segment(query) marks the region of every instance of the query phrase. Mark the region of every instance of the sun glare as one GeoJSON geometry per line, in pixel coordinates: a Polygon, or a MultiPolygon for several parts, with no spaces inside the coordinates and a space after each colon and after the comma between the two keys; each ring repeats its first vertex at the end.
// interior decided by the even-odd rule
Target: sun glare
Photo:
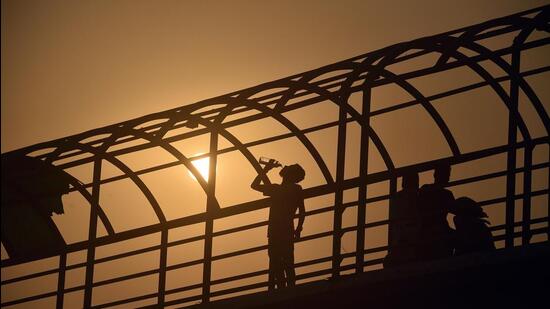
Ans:
{"type": "MultiPolygon", "coordinates": [[[[201,159],[193,160],[192,163],[201,175],[206,181],[208,181],[209,169],[209,159],[210,158],[206,157],[201,159]]],[[[190,176],[195,180],[197,180],[195,176],[189,171],[190,176]]],[[[199,155],[201,154],[196,154],[199,155]]]]}

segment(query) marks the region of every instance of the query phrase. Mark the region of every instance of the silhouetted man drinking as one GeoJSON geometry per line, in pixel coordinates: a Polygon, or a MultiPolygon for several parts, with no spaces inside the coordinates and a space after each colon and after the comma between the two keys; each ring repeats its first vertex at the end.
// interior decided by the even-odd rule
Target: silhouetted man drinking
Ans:
{"type": "Polygon", "coordinates": [[[297,184],[305,178],[305,171],[297,164],[286,166],[281,170],[279,174],[282,178],[282,184],[269,184],[266,174],[271,169],[281,165],[273,159],[264,165],[263,173],[258,175],[251,184],[252,189],[262,192],[265,196],[269,196],[271,201],[269,213],[268,236],[268,248],[270,275],[270,289],[295,285],[294,256],[294,238],[299,238],[305,218],[305,210],[301,186],[297,184]],[[298,209],[299,218],[297,227],[294,230],[294,215],[298,209]],[[261,183],[263,179],[264,184],[261,183]]]}

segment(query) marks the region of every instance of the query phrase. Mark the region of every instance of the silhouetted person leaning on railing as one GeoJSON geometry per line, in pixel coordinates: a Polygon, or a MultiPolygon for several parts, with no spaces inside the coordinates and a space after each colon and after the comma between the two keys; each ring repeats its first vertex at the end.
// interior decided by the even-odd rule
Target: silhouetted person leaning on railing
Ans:
{"type": "Polygon", "coordinates": [[[453,219],[455,226],[455,244],[454,255],[459,255],[479,251],[495,250],[495,246],[493,240],[492,235],[488,227],[489,221],[482,218],[487,218],[487,214],[482,209],[475,201],[467,197],[462,197],[456,200],[455,215],[453,219]]]}
{"type": "Polygon", "coordinates": [[[295,285],[294,256],[294,238],[299,239],[305,217],[305,209],[301,186],[296,184],[304,179],[305,175],[305,171],[297,164],[286,166],[279,173],[282,178],[282,184],[269,184],[266,173],[273,168],[281,165],[274,160],[270,160],[265,165],[263,172],[255,178],[251,185],[252,189],[262,192],[265,195],[270,197],[270,202],[268,232],[268,246],[270,281],[270,289],[295,285]],[[297,210],[299,215],[298,225],[294,229],[294,216],[297,210]]]}
{"type": "Polygon", "coordinates": [[[418,210],[419,178],[417,173],[410,172],[402,176],[402,190],[392,195],[390,199],[389,213],[390,229],[388,254],[384,260],[384,267],[389,267],[398,265],[416,260],[417,256],[420,227],[420,220],[418,214],[418,210]]]}
{"type": "Polygon", "coordinates": [[[453,255],[453,244],[452,237],[453,231],[449,226],[447,222],[447,215],[454,212],[454,206],[455,200],[452,192],[444,187],[449,183],[451,169],[450,165],[440,165],[435,168],[434,175],[434,183],[423,185],[419,192],[419,211],[421,223],[421,227],[419,237],[420,242],[419,255],[419,259],[433,259],[449,257],[453,255]]]}

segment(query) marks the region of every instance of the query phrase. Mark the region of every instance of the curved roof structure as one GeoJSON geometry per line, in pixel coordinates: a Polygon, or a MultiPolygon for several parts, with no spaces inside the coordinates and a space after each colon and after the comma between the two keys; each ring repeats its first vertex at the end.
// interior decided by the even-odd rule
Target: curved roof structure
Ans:
{"type": "MultiPolygon", "coordinates": [[[[139,277],[135,275],[116,279],[94,280],[94,265],[145,252],[156,252],[157,269],[140,275],[156,275],[155,291],[147,297],[129,296],[128,302],[150,299],[152,303],[173,304],[199,300],[230,293],[211,290],[210,286],[264,274],[261,270],[211,279],[213,262],[266,249],[265,245],[217,255],[215,237],[266,226],[265,200],[249,190],[249,183],[261,169],[257,157],[267,155],[287,164],[298,162],[305,168],[308,220],[333,227],[304,237],[303,243],[325,237],[329,255],[302,261],[303,266],[326,263],[331,265],[306,278],[329,274],[336,276],[347,270],[362,272],[370,265],[380,264],[380,256],[369,262],[369,253],[384,252],[384,245],[368,249],[368,229],[388,225],[387,211],[366,209],[386,200],[398,187],[399,177],[409,171],[419,172],[424,182],[429,182],[429,172],[435,164],[443,162],[453,165],[453,185],[459,194],[480,195],[481,204],[487,206],[502,204],[492,215],[502,233],[497,235],[505,247],[513,246],[518,236],[526,245],[534,234],[548,233],[548,193],[550,121],[549,117],[548,62],[550,7],[546,6],[461,29],[397,44],[324,67],[203,101],[21,149],[11,153],[39,158],[74,176],[71,192],[65,200],[65,215],[53,218],[69,247],[59,258],[59,272],[65,276],[68,254],[82,251],[87,257],[77,265],[86,272],[85,281],[72,290],[84,292],[84,305],[110,306],[125,300],[92,300],[92,292],[110,284],[139,277]],[[98,258],[98,248],[160,234],[150,247],[131,253],[114,253],[109,257],[98,258]],[[166,283],[169,271],[201,264],[201,282],[170,290],[166,283]],[[170,264],[170,248],[201,240],[201,260],[170,264]],[[202,234],[174,242],[169,231],[198,224],[202,234]],[[168,300],[167,295],[199,289],[198,294],[177,300],[168,300]],[[515,202],[523,201],[522,215],[534,220],[518,220],[515,202]],[[351,253],[342,248],[350,231],[353,236],[351,253]],[[518,222],[523,229],[519,237],[514,229],[518,222]],[[546,224],[544,228],[534,228],[532,222],[546,224]],[[198,160],[206,160],[208,167],[197,165],[198,160]],[[383,220],[370,221],[369,213],[383,220]],[[523,185],[516,185],[516,179],[521,177],[523,185]],[[243,218],[228,223],[227,218],[243,218]]],[[[38,255],[24,259],[4,259],[2,268],[45,257],[38,255]]],[[[67,291],[63,288],[48,294],[59,301],[67,291]]],[[[22,303],[28,299],[6,300],[2,305],[22,303]]],[[[266,284],[255,282],[249,288],[261,288],[266,284]]],[[[387,234],[372,237],[387,240],[387,234]]],[[[2,285],[18,281],[7,279],[2,285]]]]}

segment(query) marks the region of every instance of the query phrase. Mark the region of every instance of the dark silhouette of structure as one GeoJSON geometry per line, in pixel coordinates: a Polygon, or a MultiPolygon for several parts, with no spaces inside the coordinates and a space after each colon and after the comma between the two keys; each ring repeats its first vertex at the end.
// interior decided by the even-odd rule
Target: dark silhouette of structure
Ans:
{"type": "Polygon", "coordinates": [[[488,217],[486,213],[482,209],[475,201],[467,197],[461,197],[456,200],[454,212],[455,216],[453,219],[455,226],[455,230],[453,239],[454,247],[454,255],[459,255],[477,251],[494,250],[495,248],[492,235],[488,227],[489,221],[484,219],[488,217]]]}
{"type": "Polygon", "coordinates": [[[72,177],[68,174],[41,160],[25,156],[2,156],[1,183],[2,190],[1,203],[1,220],[2,242],[9,256],[13,258],[23,258],[39,254],[56,254],[64,251],[66,245],[62,236],[51,218],[53,213],[60,214],[64,212],[61,196],[69,192],[69,186],[72,177]]]}
{"type": "Polygon", "coordinates": [[[419,179],[417,173],[411,172],[402,176],[402,190],[393,195],[390,199],[389,212],[389,220],[391,223],[389,226],[389,237],[388,254],[384,261],[384,268],[418,260],[420,242],[421,222],[420,211],[418,203],[419,191],[419,179]]]}
{"type": "Polygon", "coordinates": [[[282,178],[282,184],[271,184],[266,178],[266,173],[273,168],[280,164],[272,159],[265,166],[261,173],[254,180],[251,185],[252,189],[262,192],[266,196],[270,196],[269,224],[268,225],[268,248],[270,275],[270,288],[278,288],[295,286],[294,254],[294,238],[299,239],[302,229],[305,217],[305,210],[302,186],[297,184],[305,178],[305,172],[302,167],[297,164],[283,167],[279,174],[282,178]],[[297,211],[298,213],[298,223],[295,229],[293,219],[297,211]],[[260,184],[263,177],[264,183],[260,184]]]}
{"type": "MultiPolygon", "coordinates": [[[[441,295],[456,296],[467,286],[494,288],[493,297],[504,291],[499,301],[506,304],[509,296],[528,301],[548,284],[549,189],[540,184],[550,182],[550,158],[539,155],[549,149],[550,120],[541,95],[534,87],[533,79],[549,73],[550,67],[530,52],[543,51],[550,44],[549,5],[478,24],[397,44],[323,67],[195,103],[24,148],[2,155],[2,160],[9,155],[28,156],[49,162],[59,171],[86,165],[92,166],[91,181],[84,183],[72,182],[70,192],[78,192],[89,204],[88,237],[84,240],[70,244],[57,254],[59,265],[54,268],[2,280],[2,289],[55,275],[57,286],[46,292],[10,299],[2,299],[2,307],[54,298],[58,309],[68,305],[64,295],[84,293],[81,307],[146,306],[157,307],[209,303],[215,298],[233,297],[237,293],[251,293],[269,287],[268,268],[222,277],[212,277],[212,263],[269,250],[265,245],[215,254],[213,239],[269,225],[265,221],[214,231],[214,221],[267,208],[267,198],[220,207],[217,194],[216,169],[218,156],[229,153],[241,154],[258,174],[262,168],[250,148],[291,139],[306,151],[322,180],[303,189],[304,200],[329,196],[332,204],[318,209],[307,209],[305,217],[330,213],[332,220],[329,230],[301,237],[294,243],[308,243],[321,239],[330,239],[332,252],[294,263],[297,287],[261,293],[264,302],[285,292],[300,291],[305,280],[327,293],[300,294],[277,304],[287,305],[299,298],[304,302],[331,304],[330,295],[353,295],[348,305],[405,300],[422,287],[433,294],[438,289],[446,288],[441,295]],[[480,207],[493,206],[502,208],[502,222],[489,227],[498,250],[491,252],[478,252],[426,262],[426,267],[406,269],[407,265],[371,272],[373,267],[381,267],[388,247],[385,243],[366,247],[372,230],[394,225],[389,220],[368,217],[371,204],[387,201],[397,190],[397,179],[404,175],[429,171],[440,165],[452,166],[491,161],[504,157],[506,168],[478,173],[439,183],[421,191],[445,195],[444,190],[465,184],[483,189],[487,180],[505,179],[505,193],[476,202],[480,207]],[[447,123],[445,115],[434,107],[433,101],[475,93],[482,89],[491,92],[493,100],[480,96],[474,109],[491,100],[503,108],[506,141],[467,147],[455,136],[457,128],[447,123]],[[447,147],[446,154],[404,163],[397,161],[371,120],[413,107],[423,111],[447,147]],[[140,176],[183,165],[194,175],[206,198],[205,212],[176,219],[167,218],[156,197],[140,176]],[[119,181],[131,182],[142,193],[155,215],[156,222],[129,230],[117,229],[100,203],[101,187],[119,181]],[[96,267],[146,253],[157,253],[159,267],[99,280],[94,274],[96,267]],[[208,137],[209,152],[192,159],[209,157],[209,180],[200,177],[190,158],[172,144],[176,142],[202,136],[208,137]],[[92,302],[94,293],[120,283],[134,282],[154,275],[157,285],[155,290],[138,295],[117,294],[115,299],[92,302]],[[474,74],[477,79],[426,94],[412,82],[421,78],[453,74],[456,68],[474,74]],[[288,114],[325,103],[336,109],[338,114],[329,122],[302,128],[288,118],[288,114]],[[173,157],[173,161],[141,169],[133,169],[120,160],[120,156],[152,149],[162,150],[173,157]],[[230,129],[264,119],[276,122],[287,130],[283,133],[266,130],[272,135],[251,141],[242,141],[230,129]],[[337,132],[335,165],[331,165],[310,140],[311,134],[330,128],[337,132]],[[96,256],[96,248],[160,234],[158,244],[129,249],[107,257],[96,256]],[[195,242],[204,247],[201,258],[169,265],[170,248],[195,242]],[[408,94],[409,98],[389,106],[375,106],[373,92],[385,86],[397,87],[408,94]],[[202,281],[176,287],[166,285],[168,275],[194,267],[202,266],[202,281]],[[353,176],[346,173],[347,141],[352,125],[358,129],[358,168],[353,176]],[[168,237],[170,231],[199,224],[205,226],[203,235],[174,240],[168,237]],[[70,271],[83,271],[86,277],[82,284],[70,287],[64,283],[70,271]],[[351,233],[355,239],[355,246],[347,252],[342,251],[342,239],[351,233]],[[528,107],[541,129],[535,133],[522,107],[528,107]],[[359,278],[383,279],[366,286],[345,276],[350,273],[359,278]],[[85,261],[67,264],[68,254],[85,252],[85,261]],[[384,165],[381,170],[371,171],[369,164],[377,153],[384,165]],[[332,282],[355,285],[338,293],[331,294],[332,282]],[[121,171],[118,175],[101,174],[105,162],[121,171]],[[385,284],[394,275],[411,273],[417,276],[385,284]],[[373,194],[372,186],[385,186],[387,193],[373,194]],[[354,224],[343,224],[344,216],[351,213],[354,224]],[[532,215],[535,206],[545,211],[538,216],[532,215]],[[105,235],[97,234],[100,224],[105,228],[105,235]],[[352,95],[358,95],[360,100],[352,105],[352,95]],[[434,56],[427,61],[415,61],[429,55],[434,56]],[[527,57],[530,66],[522,66],[527,57]]],[[[427,226],[443,235],[448,228],[443,222],[447,197],[431,204],[440,206],[427,226]]],[[[2,260],[2,271],[51,255],[36,253],[2,260]]],[[[429,256],[450,256],[450,250],[437,239],[428,244],[436,248],[429,256]]],[[[444,104],[460,104],[462,97],[444,104]]]]}

